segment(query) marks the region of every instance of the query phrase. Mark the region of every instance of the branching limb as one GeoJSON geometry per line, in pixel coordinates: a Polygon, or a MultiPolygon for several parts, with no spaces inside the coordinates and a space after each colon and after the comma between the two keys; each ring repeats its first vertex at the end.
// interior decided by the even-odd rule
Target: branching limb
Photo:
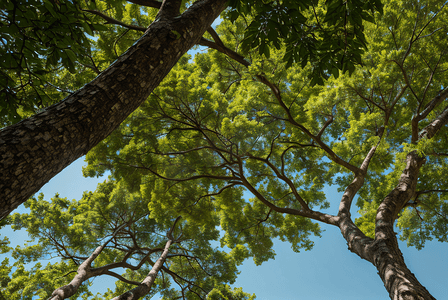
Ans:
{"type": "Polygon", "coordinates": [[[49,300],[62,300],[70,297],[74,295],[77,291],[79,287],[83,282],[89,278],[91,274],[90,270],[92,262],[96,259],[106,246],[115,236],[126,224],[123,224],[116,230],[112,236],[105,243],[100,246],[96,248],[89,258],[84,261],[78,268],[77,274],[70,283],[66,285],[55,290],[50,297],[49,300]]]}
{"type": "Polygon", "coordinates": [[[422,120],[427,117],[429,113],[435,109],[436,107],[448,97],[448,88],[444,88],[446,89],[441,90],[438,95],[431,100],[426,106],[424,110],[419,114],[413,117],[412,122],[412,137],[411,139],[412,143],[418,142],[416,141],[421,138],[421,132],[419,135],[419,132],[418,123],[422,120]]]}
{"type": "MultiPolygon", "coordinates": [[[[302,125],[296,122],[291,113],[287,105],[283,102],[279,88],[274,84],[269,81],[265,76],[261,75],[256,75],[256,77],[260,82],[264,84],[269,88],[276,98],[279,104],[283,109],[288,116],[288,120],[291,124],[299,129],[306,134],[316,142],[328,155],[328,157],[336,163],[346,168],[354,173],[359,172],[359,168],[350,164],[339,157],[324,143],[323,143],[319,137],[314,135],[307,129],[302,125]]],[[[251,65],[244,57],[237,53],[229,49],[222,44],[222,41],[216,42],[215,43],[204,38],[202,38],[199,43],[201,45],[207,46],[216,50],[228,56],[238,62],[247,67],[251,65]]]]}
{"type": "Polygon", "coordinates": [[[224,46],[221,40],[218,40],[222,43],[221,44],[220,46],[217,42],[213,42],[204,38],[201,38],[198,44],[204,46],[214,49],[224,54],[246,67],[250,66],[251,64],[250,62],[246,60],[243,56],[232,50],[224,46]]]}
{"type": "Polygon", "coordinates": [[[319,132],[316,137],[320,140],[322,135],[327,127],[333,122],[334,118],[332,115],[330,116],[329,116],[328,120],[325,122],[323,126],[319,132]]]}
{"type": "Polygon", "coordinates": [[[197,285],[193,282],[186,279],[174,272],[168,269],[168,268],[164,266],[163,265],[162,270],[170,275],[174,278],[177,278],[185,282],[191,286],[194,286],[200,289],[205,293],[209,293],[201,287],[197,285]]]}
{"type": "Polygon", "coordinates": [[[224,44],[220,38],[219,36],[214,29],[210,26],[207,30],[207,31],[212,37],[216,44],[220,47],[224,49],[226,49],[225,45],[224,44]]]}
{"type": "MultiPolygon", "coordinates": [[[[430,123],[422,129],[418,135],[418,140],[420,140],[426,137],[427,139],[431,139],[442,127],[448,123],[448,106],[446,107],[445,107],[441,114],[440,114],[430,123]]],[[[448,96],[448,90],[447,88],[447,92],[444,97],[448,96]]]]}
{"type": "Polygon", "coordinates": [[[242,184],[259,200],[269,208],[274,211],[281,213],[301,216],[306,217],[332,225],[337,225],[339,219],[338,217],[322,213],[310,210],[303,211],[292,208],[282,208],[277,206],[271,202],[266,199],[245,177],[241,175],[242,184]]]}
{"type": "Polygon", "coordinates": [[[105,271],[101,274],[108,275],[114,277],[123,282],[129,284],[134,285],[138,285],[141,283],[127,279],[120,275],[116,273],[109,270],[106,271],[105,271]]]}
{"type": "Polygon", "coordinates": [[[200,196],[195,202],[192,206],[196,205],[200,200],[207,197],[211,197],[216,196],[222,193],[223,191],[241,184],[240,182],[229,182],[231,183],[221,188],[218,192],[214,193],[210,193],[205,195],[200,196]]]}
{"type": "Polygon", "coordinates": [[[253,156],[249,154],[249,158],[260,161],[264,163],[271,168],[279,179],[283,180],[289,187],[297,200],[300,204],[303,210],[307,211],[311,211],[308,205],[300,195],[292,181],[286,176],[279,171],[269,160],[262,158],[253,156]]]}
{"type": "Polygon", "coordinates": [[[172,233],[177,222],[179,221],[180,217],[178,217],[175,221],[173,225],[167,233],[168,240],[165,245],[164,249],[162,253],[158,259],[153,265],[152,269],[143,281],[136,287],[128,291],[123,294],[112,299],[113,300],[136,300],[148,294],[150,291],[158,273],[162,268],[165,262],[169,252],[170,246],[175,242],[172,237],[172,233]]]}
{"type": "Polygon", "coordinates": [[[267,213],[265,218],[260,220],[257,220],[257,223],[249,225],[250,226],[245,227],[242,229],[238,231],[238,233],[237,237],[244,231],[254,227],[258,226],[262,223],[267,221],[269,219],[270,215],[273,210],[271,209],[269,209],[268,213],[267,213]]]}
{"type": "Polygon", "coordinates": [[[172,226],[168,232],[167,233],[167,238],[171,240],[175,241],[175,240],[172,235],[172,234],[177,223],[181,218],[181,216],[178,216],[175,220],[172,226]]]}
{"type": "Polygon", "coordinates": [[[131,167],[138,169],[143,169],[148,171],[160,178],[165,180],[179,182],[183,182],[188,181],[205,178],[215,179],[224,180],[237,180],[239,179],[232,176],[228,176],[208,175],[210,174],[192,176],[187,178],[180,178],[182,179],[176,178],[170,178],[166,177],[147,167],[134,165],[128,165],[131,167]]]}
{"type": "Polygon", "coordinates": [[[135,30],[143,32],[145,32],[147,28],[142,27],[133,25],[126,24],[113,18],[108,16],[101,12],[94,10],[87,10],[83,9],[83,11],[91,13],[99,16],[105,20],[108,22],[106,23],[112,24],[119,25],[126,28],[135,30]]]}
{"type": "Polygon", "coordinates": [[[164,0],[161,5],[158,15],[157,14],[156,19],[159,18],[163,19],[166,18],[172,18],[178,16],[180,13],[180,9],[182,1],[183,0],[164,0]]]}
{"type": "Polygon", "coordinates": [[[372,159],[373,158],[377,148],[380,144],[385,128],[384,126],[380,128],[378,134],[380,139],[377,144],[372,147],[369,152],[364,159],[362,163],[360,168],[360,172],[355,175],[355,177],[349,186],[345,190],[340,203],[338,215],[344,218],[350,218],[351,214],[350,211],[352,202],[355,196],[363,184],[366,176],[369,164],[372,159]]]}

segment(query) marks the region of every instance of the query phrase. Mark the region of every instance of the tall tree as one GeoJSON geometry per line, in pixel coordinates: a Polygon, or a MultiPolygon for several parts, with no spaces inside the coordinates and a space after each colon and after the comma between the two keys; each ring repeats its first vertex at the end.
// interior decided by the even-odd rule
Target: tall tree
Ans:
{"type": "MultiPolygon", "coordinates": [[[[291,68],[285,68],[284,57],[287,47],[271,51],[269,59],[255,51],[239,54],[234,50],[240,47],[243,37],[240,33],[248,21],[241,18],[234,23],[223,21],[209,46],[213,50],[195,57],[194,64],[183,59],[143,105],[119,129],[86,156],[90,166],[85,170],[87,175],[98,175],[109,169],[116,176],[146,191],[145,177],[154,175],[166,181],[165,189],[161,186],[150,192],[158,195],[158,203],[169,203],[173,195],[182,194],[193,184],[204,191],[194,190],[179,209],[190,208],[209,198],[226,211],[220,222],[225,234],[221,241],[230,248],[245,247],[247,256],[253,256],[257,264],[273,257],[272,237],[290,241],[294,250],[311,249],[310,234],[320,235],[319,222],[338,227],[352,252],[375,266],[391,299],[434,299],[406,265],[394,231],[395,223],[401,231],[400,238],[421,249],[427,239],[447,240],[446,190],[447,154],[446,125],[448,118],[446,71],[448,65],[447,46],[447,9],[444,1],[389,1],[376,24],[365,27],[367,41],[371,48],[364,55],[364,66],[350,76],[335,74],[322,86],[312,86],[307,79],[314,66],[293,64],[291,68]],[[337,184],[343,193],[338,210],[335,214],[323,213],[319,210],[328,206],[322,188],[329,184],[337,184]],[[350,217],[356,195],[362,217],[356,220],[350,217]],[[251,201],[242,198],[242,187],[253,194],[251,201]]],[[[324,7],[316,7],[315,12],[318,20],[325,15],[324,7]]]]}
{"type": "MultiPolygon", "coordinates": [[[[233,293],[236,299],[252,299],[250,295],[243,293],[240,289],[228,290],[225,284],[234,282],[237,275],[236,266],[242,262],[235,251],[226,253],[210,244],[219,237],[219,219],[217,214],[204,214],[205,211],[215,210],[212,203],[201,203],[203,219],[184,213],[182,217],[172,217],[175,210],[164,208],[148,210],[148,206],[153,199],[142,196],[140,192],[131,192],[125,188],[125,184],[109,181],[99,184],[96,192],[85,192],[82,199],[70,201],[57,195],[50,202],[45,200],[42,194],[36,199],[30,199],[26,204],[31,212],[22,214],[13,214],[10,219],[14,229],[26,229],[35,245],[18,247],[12,251],[12,255],[16,260],[14,273],[7,264],[2,265],[1,286],[3,295],[9,299],[32,299],[37,296],[43,299],[60,300],[69,298],[73,296],[84,299],[94,296],[90,290],[89,281],[100,276],[109,276],[117,279],[115,290],[111,288],[101,296],[105,299],[148,299],[159,292],[165,299],[181,298],[186,299],[204,299],[210,294],[233,293]],[[43,267],[40,262],[49,258],[59,258],[43,267]],[[30,262],[38,262],[31,270],[27,270],[23,265],[30,262]]],[[[151,183],[157,185],[157,179],[151,183]]],[[[178,197],[173,202],[181,201],[178,197]]]]}
{"type": "MultiPolygon", "coordinates": [[[[132,112],[144,101],[186,51],[199,42],[204,33],[227,6],[227,0],[206,0],[196,1],[166,0],[161,3],[150,0],[130,0],[131,6],[122,1],[41,1],[27,1],[19,2],[6,0],[1,12],[2,70],[0,74],[0,95],[6,100],[0,104],[2,113],[9,116],[9,120],[2,116],[3,125],[17,121],[20,114],[27,116],[41,108],[45,109],[32,117],[3,129],[0,134],[0,162],[1,166],[0,195],[0,219],[26,200],[51,178],[106,137],[132,112]],[[107,53],[116,50],[116,44],[131,30],[144,31],[143,35],[131,46],[109,67],[102,72],[98,67],[99,62],[93,60],[86,35],[106,28],[90,20],[88,15],[92,15],[110,24],[107,29],[116,32],[113,27],[120,26],[124,28],[106,52],[106,58],[100,57],[100,62],[108,61],[107,53]],[[63,101],[46,108],[52,101],[50,96],[54,95],[54,85],[49,81],[61,66],[68,68],[71,72],[84,72],[87,67],[98,73],[97,77],[80,88],[82,80],[73,86],[79,91],[71,92],[63,101]],[[153,15],[137,5],[161,9],[153,15]],[[130,23],[122,22],[124,11],[131,11],[130,23]],[[148,16],[153,17],[151,25],[145,24],[148,16]],[[106,12],[115,12],[112,16],[106,12]]],[[[354,1],[347,4],[335,0],[326,2],[327,11],[321,16],[314,14],[316,4],[312,1],[263,1],[231,1],[233,9],[227,11],[232,19],[241,14],[253,19],[247,27],[245,48],[257,48],[258,52],[269,56],[269,46],[279,47],[284,42],[288,48],[283,58],[290,63],[301,61],[315,63],[315,68],[311,75],[313,83],[320,83],[327,76],[326,69],[336,74],[339,69],[353,71],[355,63],[359,63],[365,42],[363,31],[363,20],[372,21],[371,11],[382,9],[379,1],[354,1]]]]}

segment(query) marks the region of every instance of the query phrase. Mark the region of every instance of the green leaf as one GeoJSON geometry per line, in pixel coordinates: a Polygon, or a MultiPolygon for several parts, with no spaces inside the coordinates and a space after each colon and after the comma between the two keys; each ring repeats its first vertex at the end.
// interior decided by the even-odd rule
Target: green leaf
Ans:
{"type": "Polygon", "coordinates": [[[100,24],[94,24],[96,23],[92,24],[93,29],[99,31],[107,31],[108,29],[108,27],[104,25],[100,24]]]}
{"type": "Polygon", "coordinates": [[[77,58],[75,53],[70,49],[64,49],[65,52],[69,58],[71,62],[73,62],[77,61],[77,58]]]}
{"type": "Polygon", "coordinates": [[[81,24],[84,29],[87,33],[88,34],[91,36],[95,35],[94,34],[91,28],[91,26],[94,27],[90,24],[85,22],[81,22],[81,24]]]}

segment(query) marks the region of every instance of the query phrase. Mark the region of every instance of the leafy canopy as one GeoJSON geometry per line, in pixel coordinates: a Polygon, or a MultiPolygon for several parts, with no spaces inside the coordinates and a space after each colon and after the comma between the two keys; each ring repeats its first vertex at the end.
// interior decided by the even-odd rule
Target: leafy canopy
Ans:
{"type": "MultiPolygon", "coordinates": [[[[160,6],[160,2],[150,0],[142,1],[131,0],[127,2],[122,0],[106,1],[59,1],[43,0],[19,1],[3,0],[0,12],[0,116],[3,126],[17,122],[60,100],[61,92],[68,93],[75,91],[94,78],[141,36],[145,30],[154,20],[160,6]]],[[[382,7],[379,1],[329,1],[319,4],[312,1],[238,1],[229,1],[229,7],[223,15],[225,19],[235,20],[238,16],[243,16],[248,20],[252,20],[245,29],[242,52],[257,48],[259,53],[269,57],[271,46],[280,49],[280,45],[286,45],[285,60],[289,65],[294,62],[312,63],[314,71],[310,74],[313,84],[320,83],[331,74],[338,74],[339,70],[353,72],[355,64],[361,63],[361,55],[366,48],[365,37],[363,33],[365,21],[373,22],[373,11],[381,11],[382,7]]],[[[185,10],[193,1],[182,1],[181,11],[185,10]]]]}
{"type": "MultiPolygon", "coordinates": [[[[160,205],[194,211],[195,204],[211,199],[223,209],[221,225],[225,233],[220,242],[231,248],[245,247],[258,264],[272,257],[272,237],[290,241],[294,250],[311,249],[310,234],[319,235],[319,226],[310,219],[322,220],[318,211],[329,207],[322,189],[326,185],[337,184],[343,192],[369,153],[375,149],[357,199],[361,215],[356,224],[369,236],[374,237],[376,210],[381,202],[397,183],[404,166],[406,154],[414,150],[427,156],[418,183],[416,195],[402,213],[398,223],[402,239],[421,249],[427,239],[446,240],[446,181],[439,175],[446,171],[446,138],[443,132],[430,139],[420,138],[419,131],[444,110],[447,92],[445,78],[447,68],[446,33],[446,7],[439,1],[415,2],[388,1],[383,15],[376,15],[377,23],[365,27],[366,40],[370,47],[363,56],[364,65],[354,71],[352,75],[331,76],[323,86],[315,86],[307,80],[314,70],[313,64],[293,64],[288,68],[284,58],[288,47],[271,48],[269,58],[252,48],[243,59],[213,50],[196,55],[193,62],[184,57],[143,106],[106,140],[88,154],[85,175],[94,176],[110,169],[113,176],[128,181],[134,188],[149,191],[145,186],[146,178],[154,176],[170,181],[159,192],[160,205]],[[173,195],[190,195],[179,207],[173,203],[173,195]],[[302,208],[308,208],[316,212],[303,217],[302,208]],[[245,190],[254,197],[249,200],[244,195],[245,190]]],[[[237,33],[251,24],[242,16],[233,21],[223,20],[216,30],[222,43],[229,49],[238,49],[247,37],[237,33]]]]}
{"type": "MultiPolygon", "coordinates": [[[[13,265],[17,268],[12,272],[7,259],[2,262],[2,294],[9,299],[32,299],[37,296],[47,300],[55,289],[69,283],[75,275],[77,268],[107,239],[114,237],[94,261],[90,270],[94,275],[90,280],[82,285],[74,296],[83,299],[91,299],[94,295],[89,290],[93,277],[105,275],[114,276],[117,280],[115,289],[110,288],[103,295],[97,294],[94,299],[108,299],[120,295],[136,286],[145,278],[160,255],[167,240],[166,232],[173,228],[172,234],[176,239],[170,250],[164,267],[159,273],[155,285],[144,299],[149,299],[159,292],[166,299],[172,299],[182,295],[187,299],[205,298],[208,294],[213,295],[232,295],[241,300],[253,298],[240,289],[232,290],[225,284],[234,282],[238,272],[236,267],[242,260],[236,251],[227,253],[214,247],[211,243],[219,237],[217,226],[218,216],[209,213],[203,218],[193,218],[186,214],[179,220],[167,210],[148,209],[155,200],[150,197],[145,197],[139,192],[130,192],[122,182],[106,181],[98,185],[96,192],[86,192],[79,201],[62,198],[57,194],[49,201],[45,201],[42,193],[37,199],[33,198],[26,202],[29,213],[15,214],[9,219],[14,229],[27,229],[33,245],[19,246],[12,251],[12,257],[16,260],[13,265]],[[42,266],[41,261],[50,258],[59,258],[56,262],[52,259],[46,266],[42,266]],[[37,262],[31,269],[24,267],[31,262],[37,262]]],[[[203,203],[210,213],[210,205],[203,203]]]]}
{"type": "MultiPolygon", "coordinates": [[[[445,127],[435,137],[427,138],[419,131],[446,109],[447,32],[447,11],[442,1],[407,1],[394,0],[386,2],[383,15],[375,14],[376,24],[363,25],[364,38],[356,35],[356,17],[350,14],[350,6],[365,5],[357,2],[348,3],[342,8],[331,1],[302,8],[285,1],[292,19],[316,13],[315,30],[306,26],[282,33],[272,20],[283,20],[282,25],[292,23],[275,1],[253,6],[236,3],[216,29],[218,36],[213,49],[197,54],[193,59],[185,55],[146,102],[104,141],[87,155],[88,166],[84,171],[87,176],[101,175],[110,169],[113,181],[100,186],[95,193],[87,194],[77,203],[56,197],[50,202],[30,200],[31,215],[13,217],[17,228],[25,227],[40,240],[39,245],[14,250],[19,259],[16,280],[40,274],[41,265],[30,271],[21,266],[25,261],[40,258],[39,254],[56,247],[45,234],[50,229],[79,255],[87,255],[111,230],[109,221],[126,219],[134,212],[142,215],[142,222],[131,226],[139,239],[142,233],[156,237],[144,241],[149,249],[163,242],[157,234],[168,229],[177,216],[182,215],[182,231],[191,238],[181,250],[193,251],[211,267],[212,276],[195,277],[187,270],[184,276],[208,292],[211,298],[229,297],[227,283],[233,281],[237,265],[250,256],[259,264],[275,256],[272,245],[275,238],[290,242],[294,251],[312,249],[311,235],[319,236],[321,231],[318,221],[325,219],[329,203],[322,189],[327,185],[336,184],[344,191],[373,148],[375,153],[364,176],[364,184],[358,193],[357,204],[362,215],[355,223],[367,235],[373,237],[378,206],[397,183],[407,154],[413,150],[427,157],[421,170],[415,195],[401,212],[397,224],[401,239],[420,249],[431,238],[446,242],[447,231],[446,205],[447,139],[445,127]],[[356,62],[359,54],[364,64],[358,68],[345,66],[351,75],[332,72],[327,63],[343,70],[336,45],[324,45],[339,40],[330,33],[343,24],[328,17],[328,24],[319,28],[317,21],[329,14],[333,6],[353,19],[344,33],[351,34],[352,57],[356,62]],[[294,32],[301,32],[309,41],[292,50],[295,41],[294,32]],[[231,250],[226,253],[210,246],[215,239],[231,250]],[[314,75],[317,69],[324,79],[323,85],[315,85],[314,75]],[[325,58],[324,49],[334,49],[335,56],[325,58]],[[47,218],[53,214],[61,217],[61,224],[47,218]],[[366,50],[355,52],[363,48],[364,40],[370,47],[366,50]],[[306,60],[307,47],[313,50],[306,60]],[[212,282],[220,290],[211,290],[212,282]],[[80,237],[87,232],[84,243],[80,237]]],[[[103,68],[129,46],[139,34],[117,26],[100,33],[91,56],[97,69],[103,68]]],[[[72,75],[61,72],[55,77],[63,88],[73,87],[96,74],[92,72],[72,75]]],[[[120,15],[117,9],[115,18],[125,21],[136,20],[132,13],[140,14],[142,25],[156,14],[143,15],[130,4],[120,15]]],[[[97,263],[112,262],[124,254],[111,249],[97,263]]],[[[60,274],[74,268],[71,260],[48,267],[61,269],[60,274]]],[[[11,267],[4,260],[2,274],[11,273],[11,267]]],[[[178,292],[166,288],[166,298],[178,292]]],[[[115,292],[123,291],[127,286],[119,284],[115,292]]],[[[182,263],[173,260],[172,266],[176,268],[182,263]]]]}

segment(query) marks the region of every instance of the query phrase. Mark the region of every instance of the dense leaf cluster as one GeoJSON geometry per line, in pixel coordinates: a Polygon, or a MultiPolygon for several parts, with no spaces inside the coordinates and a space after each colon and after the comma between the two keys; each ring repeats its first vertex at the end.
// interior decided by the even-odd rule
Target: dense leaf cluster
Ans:
{"type": "Polygon", "coordinates": [[[91,21],[81,10],[80,2],[76,1],[12,1],[6,0],[1,3],[0,18],[0,58],[0,112],[2,116],[7,115],[10,122],[17,122],[22,117],[24,112],[34,112],[35,108],[45,107],[53,102],[54,89],[48,89],[51,81],[51,75],[55,69],[62,67],[74,73],[76,62],[90,53],[91,46],[87,35],[93,35],[93,31],[104,30],[104,26],[91,21]]]}
{"type": "Polygon", "coordinates": [[[283,59],[287,62],[287,67],[294,63],[299,63],[304,67],[310,62],[312,66],[312,71],[309,75],[312,85],[321,83],[331,75],[338,77],[340,71],[353,73],[356,65],[362,64],[361,56],[367,48],[366,38],[364,32],[364,22],[374,22],[374,11],[382,12],[383,6],[379,0],[370,1],[354,0],[350,1],[330,0],[319,2],[310,0],[304,1],[240,1],[236,0],[229,3],[234,8],[228,12],[229,19],[233,22],[238,16],[242,15],[251,20],[245,31],[242,47],[242,51],[246,52],[250,49],[258,48],[258,52],[269,58],[272,49],[286,48],[283,59]]]}

